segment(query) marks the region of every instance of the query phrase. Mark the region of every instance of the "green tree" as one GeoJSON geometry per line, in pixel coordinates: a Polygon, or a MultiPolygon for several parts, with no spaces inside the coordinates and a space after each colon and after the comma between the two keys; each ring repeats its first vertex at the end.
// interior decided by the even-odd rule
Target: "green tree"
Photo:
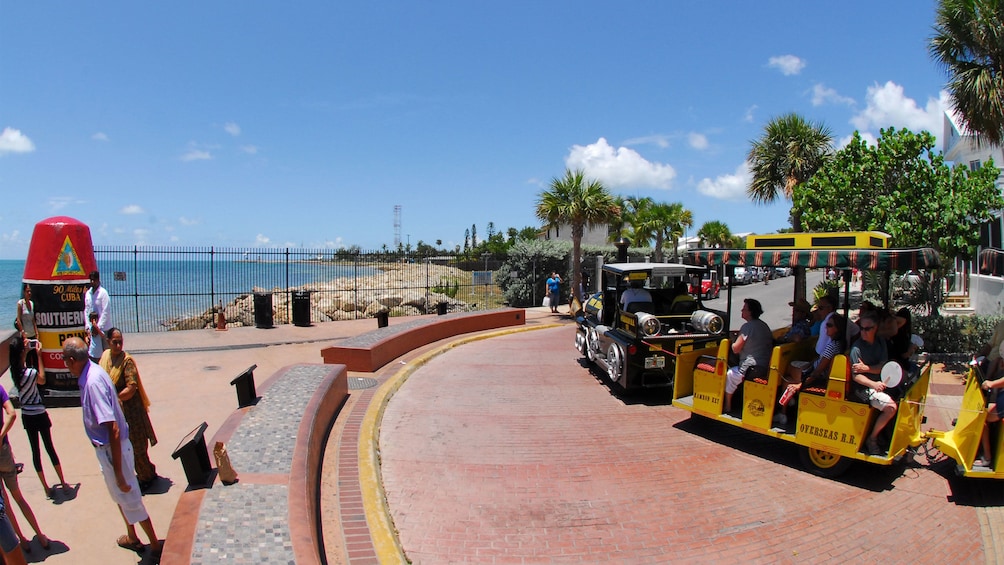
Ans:
{"type": "Polygon", "coordinates": [[[720,221],[711,221],[703,223],[696,234],[700,240],[702,247],[719,248],[727,248],[732,246],[734,241],[733,235],[727,225],[720,221]]]}
{"type": "Polygon", "coordinates": [[[878,230],[889,233],[896,247],[929,246],[938,250],[944,260],[972,257],[979,242],[979,226],[990,219],[1004,203],[994,183],[999,171],[990,161],[975,172],[962,165],[949,168],[940,152],[934,152],[935,138],[928,132],[914,133],[905,129],[898,130],[882,129],[876,146],[868,145],[856,131],[849,144],[840,150],[806,183],[795,190],[793,206],[801,210],[805,226],[812,231],[878,230]]]}
{"type": "MultiPolygon", "coordinates": [[[[791,113],[771,120],[765,127],[763,135],[753,142],[747,157],[752,178],[747,194],[755,203],[771,204],[781,197],[790,200],[795,189],[807,181],[826,160],[832,149],[832,133],[824,124],[809,122],[797,114],[791,113]]],[[[800,210],[794,207],[791,216],[792,226],[797,231],[802,231],[800,210]]]]}
{"type": "Polygon", "coordinates": [[[534,239],[519,239],[510,249],[505,260],[497,271],[498,275],[496,279],[505,298],[506,303],[515,307],[525,307],[539,305],[545,293],[544,288],[546,279],[553,270],[564,274],[568,264],[567,260],[570,244],[565,241],[554,241],[534,239]]]}
{"type": "Polygon", "coordinates": [[[549,189],[543,191],[539,194],[536,206],[536,217],[551,227],[557,227],[562,224],[570,226],[573,250],[572,259],[572,295],[582,300],[579,291],[581,284],[581,243],[585,228],[604,225],[620,213],[614,198],[600,181],[586,179],[583,170],[570,171],[566,169],[564,177],[552,179],[549,189]]]}
{"type": "Polygon", "coordinates": [[[663,248],[667,241],[673,245],[673,261],[678,260],[678,243],[687,228],[693,226],[693,215],[691,211],[685,208],[682,203],[677,202],[673,203],[653,203],[644,208],[638,219],[636,232],[645,238],[654,240],[654,260],[661,263],[664,259],[663,248]]]}
{"type": "Polygon", "coordinates": [[[941,0],[938,6],[933,34],[929,47],[931,57],[944,68],[948,75],[947,89],[952,98],[952,103],[963,123],[972,132],[978,134],[977,143],[987,142],[993,146],[1001,146],[1004,139],[1004,4],[999,0],[941,0]]]}

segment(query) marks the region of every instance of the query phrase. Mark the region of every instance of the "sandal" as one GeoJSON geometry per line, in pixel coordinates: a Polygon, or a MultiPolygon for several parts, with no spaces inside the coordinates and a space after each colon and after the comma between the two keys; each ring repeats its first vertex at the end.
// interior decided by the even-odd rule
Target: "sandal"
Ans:
{"type": "Polygon", "coordinates": [[[51,542],[49,538],[43,534],[43,535],[38,536],[41,546],[44,551],[49,551],[51,548],[51,542]]]}
{"type": "Polygon", "coordinates": [[[24,553],[31,553],[31,544],[30,540],[24,539],[19,542],[21,548],[24,553]]]}
{"type": "Polygon", "coordinates": [[[137,553],[141,553],[145,550],[145,546],[138,540],[130,540],[128,535],[122,535],[117,539],[117,543],[119,547],[133,551],[137,553]]]}

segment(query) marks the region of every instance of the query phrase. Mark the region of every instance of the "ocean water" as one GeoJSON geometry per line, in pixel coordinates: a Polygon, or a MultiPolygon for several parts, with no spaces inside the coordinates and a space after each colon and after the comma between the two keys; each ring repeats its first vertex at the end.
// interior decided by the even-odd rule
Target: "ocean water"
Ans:
{"type": "MultiPolygon", "coordinates": [[[[99,253],[97,262],[103,285],[111,296],[113,323],[127,332],[163,330],[171,320],[199,314],[216,304],[229,302],[238,296],[253,292],[257,289],[283,289],[348,277],[373,275],[379,271],[373,267],[339,263],[267,261],[149,260],[135,260],[129,254],[99,253]]],[[[0,312],[7,308],[10,319],[3,323],[12,328],[17,302],[20,297],[25,264],[24,260],[0,260],[0,312]]]]}
{"type": "Polygon", "coordinates": [[[4,328],[13,329],[13,321],[16,314],[16,304],[21,296],[21,288],[25,263],[23,260],[0,260],[0,313],[7,311],[7,316],[0,315],[0,322],[4,328]]]}

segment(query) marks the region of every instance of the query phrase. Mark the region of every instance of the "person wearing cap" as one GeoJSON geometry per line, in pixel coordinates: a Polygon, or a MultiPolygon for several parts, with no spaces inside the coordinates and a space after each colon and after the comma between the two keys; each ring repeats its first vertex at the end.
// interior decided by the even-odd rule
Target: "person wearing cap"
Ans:
{"type": "Polygon", "coordinates": [[[988,392],[987,399],[989,403],[987,407],[987,414],[981,437],[981,457],[974,461],[973,467],[990,467],[992,460],[991,445],[989,433],[989,424],[1004,419],[1004,342],[997,347],[997,360],[992,370],[994,378],[985,380],[981,385],[981,389],[988,392]]]}
{"type": "Polygon", "coordinates": [[[759,301],[748,297],[744,302],[741,312],[742,318],[746,321],[740,329],[739,334],[731,347],[733,353],[739,355],[739,365],[732,367],[728,370],[725,388],[724,412],[730,412],[733,395],[742,381],[747,371],[754,366],[768,368],[773,345],[773,335],[768,325],[760,319],[763,309],[759,301]]]}
{"type": "Polygon", "coordinates": [[[885,340],[878,336],[878,319],[874,314],[868,313],[859,320],[860,337],[852,346],[850,352],[852,387],[858,398],[867,402],[874,408],[880,411],[872,430],[866,441],[865,450],[868,455],[880,455],[884,452],[879,447],[877,438],[880,432],[894,418],[898,405],[885,390],[886,386],[881,379],[882,368],[889,359],[885,340]]]}
{"type": "Polygon", "coordinates": [[[811,306],[803,297],[788,303],[792,308],[792,325],[784,335],[778,340],[782,343],[795,343],[811,336],[810,315],[811,306]]]}

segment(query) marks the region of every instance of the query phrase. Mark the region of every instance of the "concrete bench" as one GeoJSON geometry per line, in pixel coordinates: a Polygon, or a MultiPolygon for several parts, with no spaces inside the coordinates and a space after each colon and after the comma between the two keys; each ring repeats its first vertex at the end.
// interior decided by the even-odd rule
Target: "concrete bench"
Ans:
{"type": "Polygon", "coordinates": [[[525,309],[505,308],[494,310],[458,313],[415,320],[382,328],[343,340],[336,345],[320,350],[325,364],[344,364],[349,371],[374,372],[389,362],[410,351],[442,339],[473,332],[525,324],[525,309]]]}
{"type": "Polygon", "coordinates": [[[227,487],[211,478],[207,488],[190,488],[180,498],[170,525],[161,564],[221,562],[244,564],[275,562],[317,565],[326,562],[320,528],[320,469],[329,430],[348,395],[346,366],[313,364],[287,366],[261,385],[261,398],[256,404],[236,410],[223,424],[210,443],[209,449],[219,441],[225,442],[231,462],[239,476],[239,482],[227,487]]]}

